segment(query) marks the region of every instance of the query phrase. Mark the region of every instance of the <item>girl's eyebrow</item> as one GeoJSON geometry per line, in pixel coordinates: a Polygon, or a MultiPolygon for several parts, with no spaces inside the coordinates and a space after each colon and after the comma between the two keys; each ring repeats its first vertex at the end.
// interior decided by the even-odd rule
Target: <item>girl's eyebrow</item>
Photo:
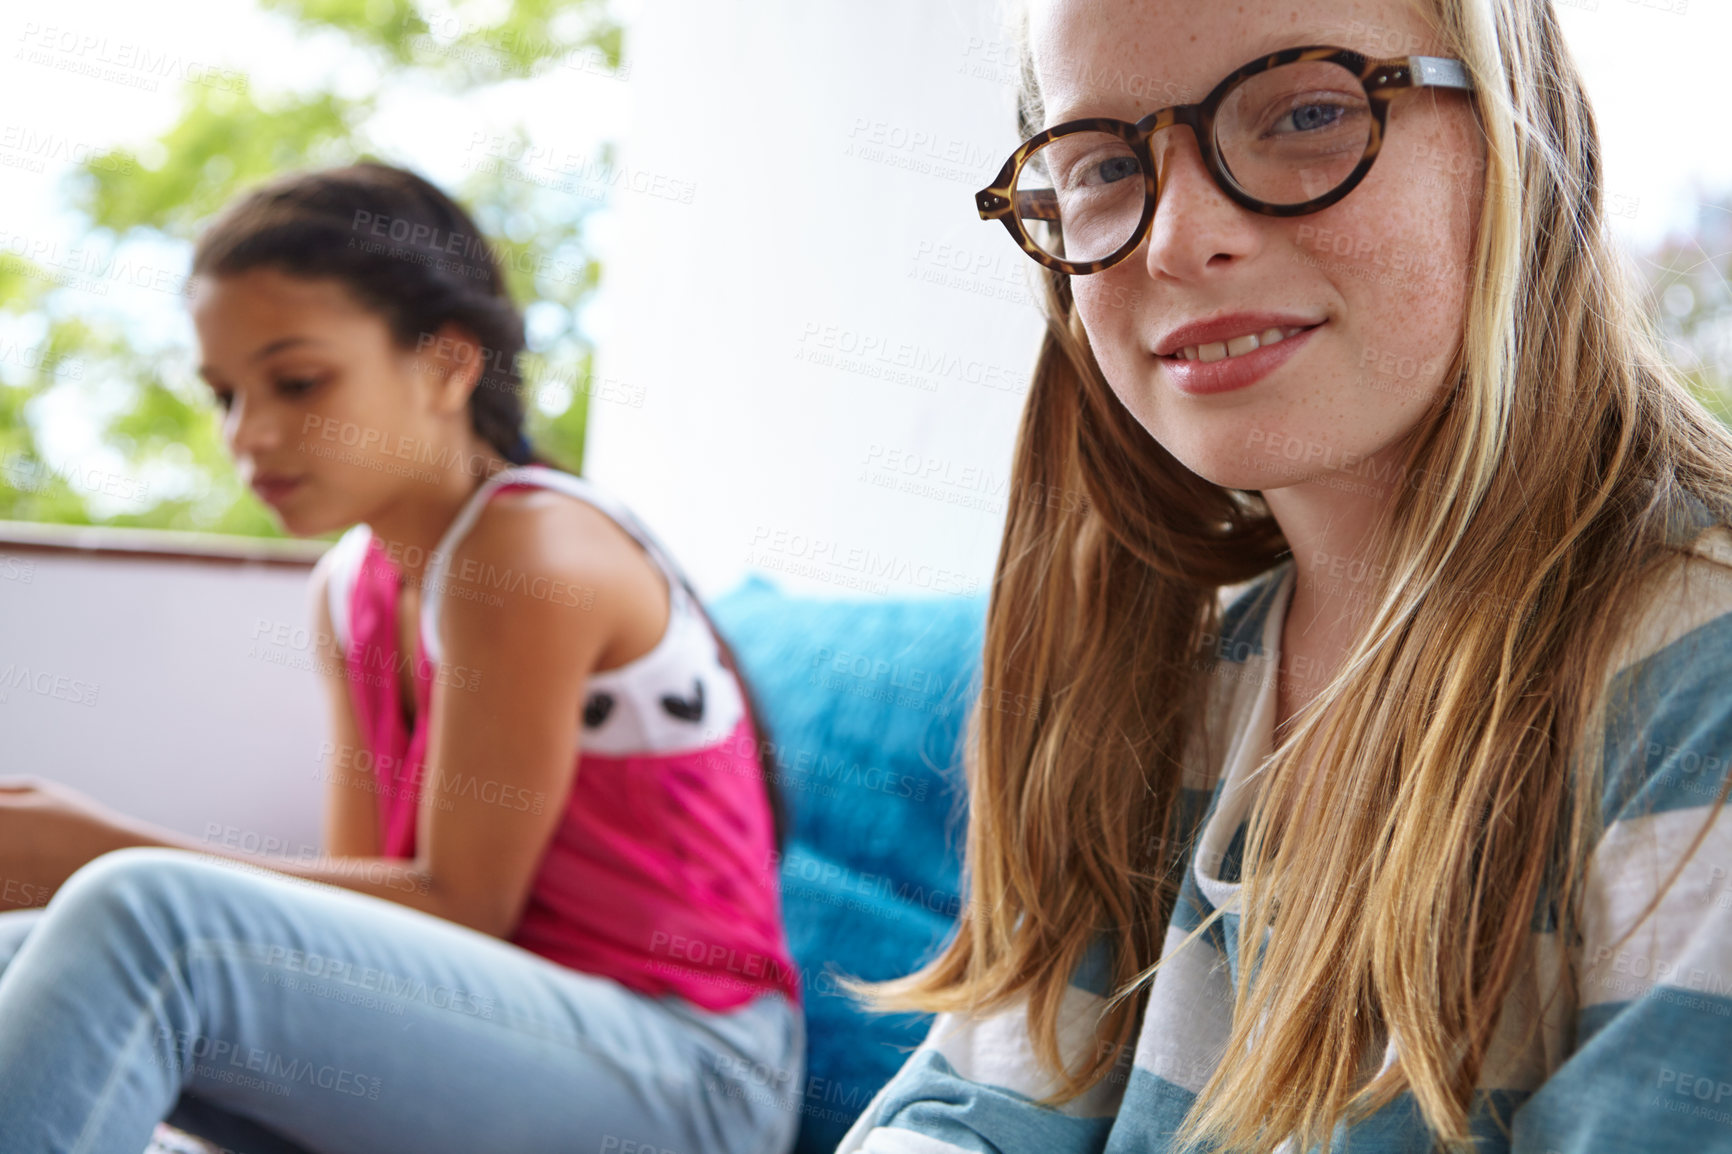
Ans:
{"type": "Polygon", "coordinates": [[[297,335],[278,339],[267,344],[254,352],[249,360],[256,362],[280,350],[302,344],[316,344],[320,343],[316,338],[297,335]]]}
{"type": "MultiPolygon", "coordinates": [[[[1290,27],[1271,31],[1245,45],[1246,50],[1234,68],[1287,48],[1307,45],[1337,43],[1344,38],[1336,32],[1313,28],[1302,31],[1290,27]]],[[[1132,75],[1141,87],[1152,88],[1156,78],[1146,75],[1128,74],[1121,68],[1110,66],[1093,69],[1086,66],[1072,66],[1072,73],[1106,82],[1105,92],[1115,88],[1122,90],[1128,86],[1132,75]]],[[[1077,106],[1086,108],[1101,97],[1100,91],[1080,91],[1072,94],[1071,103],[1058,105],[1056,112],[1050,105],[1046,111],[1044,128],[1069,120],[1082,118],[1077,106]]],[[[1163,106],[1200,101],[1209,90],[1229,73],[1224,71],[1208,80],[1208,87],[1159,101],[1148,100],[1133,119],[1144,116],[1163,106]]],[[[1170,76],[1163,80],[1163,91],[1169,91],[1173,83],[1170,76]]]]}
{"type": "MultiPolygon", "coordinates": [[[[250,360],[255,363],[281,350],[301,345],[316,345],[322,343],[317,338],[299,335],[294,335],[275,340],[263,346],[252,354],[250,360]]],[[[212,381],[212,368],[208,365],[200,365],[196,374],[208,383],[212,381]]]]}

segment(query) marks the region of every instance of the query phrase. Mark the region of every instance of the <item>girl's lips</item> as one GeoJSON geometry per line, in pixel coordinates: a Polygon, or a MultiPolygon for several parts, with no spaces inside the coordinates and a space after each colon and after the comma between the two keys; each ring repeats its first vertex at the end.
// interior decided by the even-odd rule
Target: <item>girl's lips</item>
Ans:
{"type": "Polygon", "coordinates": [[[274,504],[279,502],[285,497],[300,487],[304,481],[303,477],[290,479],[254,480],[252,487],[262,500],[274,504]]]}
{"type": "Polygon", "coordinates": [[[1178,389],[1190,395],[1204,395],[1224,392],[1251,385],[1277,368],[1309,341],[1312,334],[1326,321],[1284,338],[1273,345],[1265,345],[1246,353],[1211,362],[1185,360],[1181,355],[1157,358],[1178,389]]]}

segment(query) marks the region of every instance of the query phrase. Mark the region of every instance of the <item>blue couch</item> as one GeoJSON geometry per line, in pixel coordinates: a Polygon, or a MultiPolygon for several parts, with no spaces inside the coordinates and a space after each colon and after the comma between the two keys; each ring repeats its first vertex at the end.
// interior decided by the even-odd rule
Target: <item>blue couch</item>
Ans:
{"type": "Polygon", "coordinates": [[[802,976],[808,1036],[807,1079],[797,1154],[831,1154],[844,1132],[927,1032],[929,1015],[865,1013],[834,983],[838,972],[873,980],[905,975],[935,956],[955,926],[966,812],[961,753],[966,711],[978,688],[986,596],[848,600],[795,597],[759,574],[705,604],[752,686],[780,759],[790,822],[780,876],[790,949],[802,976]]]}

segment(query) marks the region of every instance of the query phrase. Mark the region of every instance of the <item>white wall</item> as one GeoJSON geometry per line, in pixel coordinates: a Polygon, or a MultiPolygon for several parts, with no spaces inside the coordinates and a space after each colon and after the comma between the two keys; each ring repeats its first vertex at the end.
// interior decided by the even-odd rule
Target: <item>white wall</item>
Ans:
{"type": "Polygon", "coordinates": [[[29,774],[74,786],[117,810],[220,844],[261,851],[272,838],[278,853],[317,853],[324,793],[320,747],[328,735],[323,692],[310,665],[306,596],[309,568],[152,560],[17,550],[0,541],[0,775],[29,774]]]}
{"type": "Polygon", "coordinates": [[[597,235],[606,265],[586,474],[629,502],[680,558],[703,594],[723,591],[752,567],[795,590],[842,596],[908,596],[985,591],[1002,531],[1011,448],[1041,323],[1032,301],[1029,263],[998,224],[979,221],[972,200],[1016,143],[1009,45],[990,0],[888,0],[858,5],[806,0],[662,0],[626,10],[630,114],[609,228],[597,235]],[[695,185],[688,204],[666,193],[695,185]]]}

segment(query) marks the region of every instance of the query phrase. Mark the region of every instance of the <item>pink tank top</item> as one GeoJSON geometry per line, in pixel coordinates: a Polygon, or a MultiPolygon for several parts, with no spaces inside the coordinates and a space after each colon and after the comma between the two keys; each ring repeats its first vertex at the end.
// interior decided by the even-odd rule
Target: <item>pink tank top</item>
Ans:
{"type": "MultiPolygon", "coordinates": [[[[416,721],[411,730],[400,711],[397,631],[397,571],[364,523],[353,527],[331,548],[330,608],[377,794],[384,857],[413,857],[433,681],[444,674],[454,686],[466,671],[441,668],[437,613],[444,594],[487,595],[486,578],[446,584],[445,571],[453,551],[493,494],[509,489],[544,487],[571,494],[608,514],[645,549],[669,583],[671,608],[666,632],[652,650],[620,667],[590,674],[582,703],[575,777],[568,798],[545,801],[564,806],[511,942],[565,966],[608,977],[652,997],[671,992],[711,1011],[738,1007],[769,988],[800,1004],[800,984],[783,933],[771,818],[754,737],[738,680],[722,666],[715,637],[692,602],[669,555],[623,504],[584,477],[530,464],[504,470],[485,480],[460,511],[426,564],[415,667],[416,721]]],[[[535,803],[523,792],[499,801],[522,808],[535,803]]],[[[507,570],[502,581],[533,579],[507,570]]]]}

